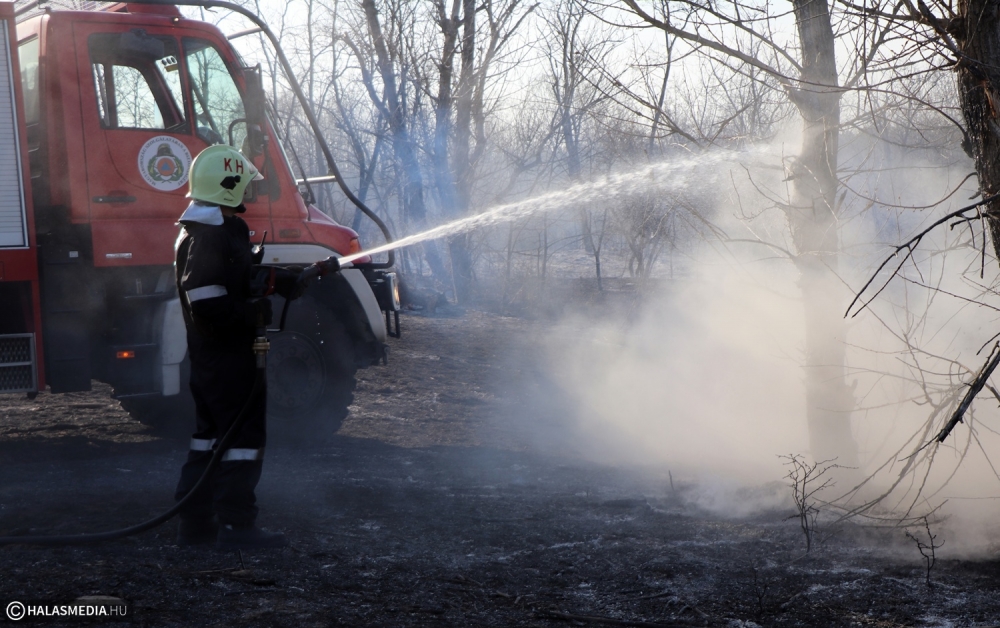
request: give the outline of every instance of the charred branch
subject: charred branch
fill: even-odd
[[[858,291],[845,312],[844,317],[855,317],[869,305],[888,285],[891,281],[900,271],[903,265],[911,258],[914,251],[920,244],[924,237],[942,225],[957,219],[968,222],[976,219],[982,215],[989,215],[982,212],[978,208],[1000,199],[1000,194],[995,194],[968,206],[950,213],[939,219],[906,242],[896,247],[893,253],[883,261],[862,288]],[[862,303],[862,297],[870,287],[874,285],[880,274],[892,261],[898,259],[899,263],[890,275],[872,297]],[[976,211],[976,215],[968,215],[971,211]],[[860,302],[860,307],[851,313]]]
[[[1000,343],[993,348],[987,361],[977,376],[969,386],[969,389],[959,405],[941,431],[934,438],[932,442],[943,443],[959,422],[963,422],[963,418],[975,398],[987,384],[989,378],[1000,362]]]

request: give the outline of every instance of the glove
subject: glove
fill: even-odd
[[[261,245],[256,245],[252,247],[251,260],[252,258],[252,264],[257,265],[261,264],[264,256],[265,247]]]
[[[275,278],[275,292],[284,298],[289,301],[294,300],[302,296],[306,286],[298,282],[299,272],[282,268],[278,268]]]
[[[246,312],[247,322],[248,326],[253,327],[266,326],[271,324],[273,316],[271,300],[263,298],[250,302]]]
[[[299,276],[298,280],[301,284],[305,285],[317,277],[321,277],[331,273],[339,272],[342,268],[339,258],[332,256],[314,263],[306,267]]]

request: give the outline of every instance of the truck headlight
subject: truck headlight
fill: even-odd
[[[368,280],[374,294],[382,311],[389,312],[397,312],[401,309],[399,281],[395,272],[377,271],[367,276]]]
[[[401,307],[399,284],[395,273],[386,273],[385,278],[386,288],[388,295],[388,302],[391,306],[391,311],[399,311]]]

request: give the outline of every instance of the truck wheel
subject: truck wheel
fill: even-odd
[[[285,332],[271,334],[268,358],[267,385],[269,424],[269,440],[306,443],[321,441],[337,431],[348,414],[348,406],[352,403],[356,370],[353,357],[353,345],[343,325],[327,310],[308,297],[304,297],[291,305]]]
[[[195,428],[195,408],[188,384],[190,376],[190,364],[186,357],[181,366],[181,388],[179,394],[165,397],[159,396],[124,398],[119,400],[122,407],[136,420],[151,427],[156,435],[172,440],[180,441],[189,437]]]

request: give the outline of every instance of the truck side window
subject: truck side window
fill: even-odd
[[[40,122],[39,64],[40,49],[38,36],[19,44],[19,63],[24,106],[24,112],[26,123],[30,125]]]
[[[185,120],[176,41],[172,38],[147,35],[142,29],[136,29],[125,33],[94,34],[88,39],[99,115],[104,128],[167,129],[176,132],[184,132]]]
[[[182,41],[189,72],[196,123],[196,134],[209,144],[229,144],[238,150],[242,150],[247,134],[244,105],[241,94],[222,56],[207,40],[185,37]]]

